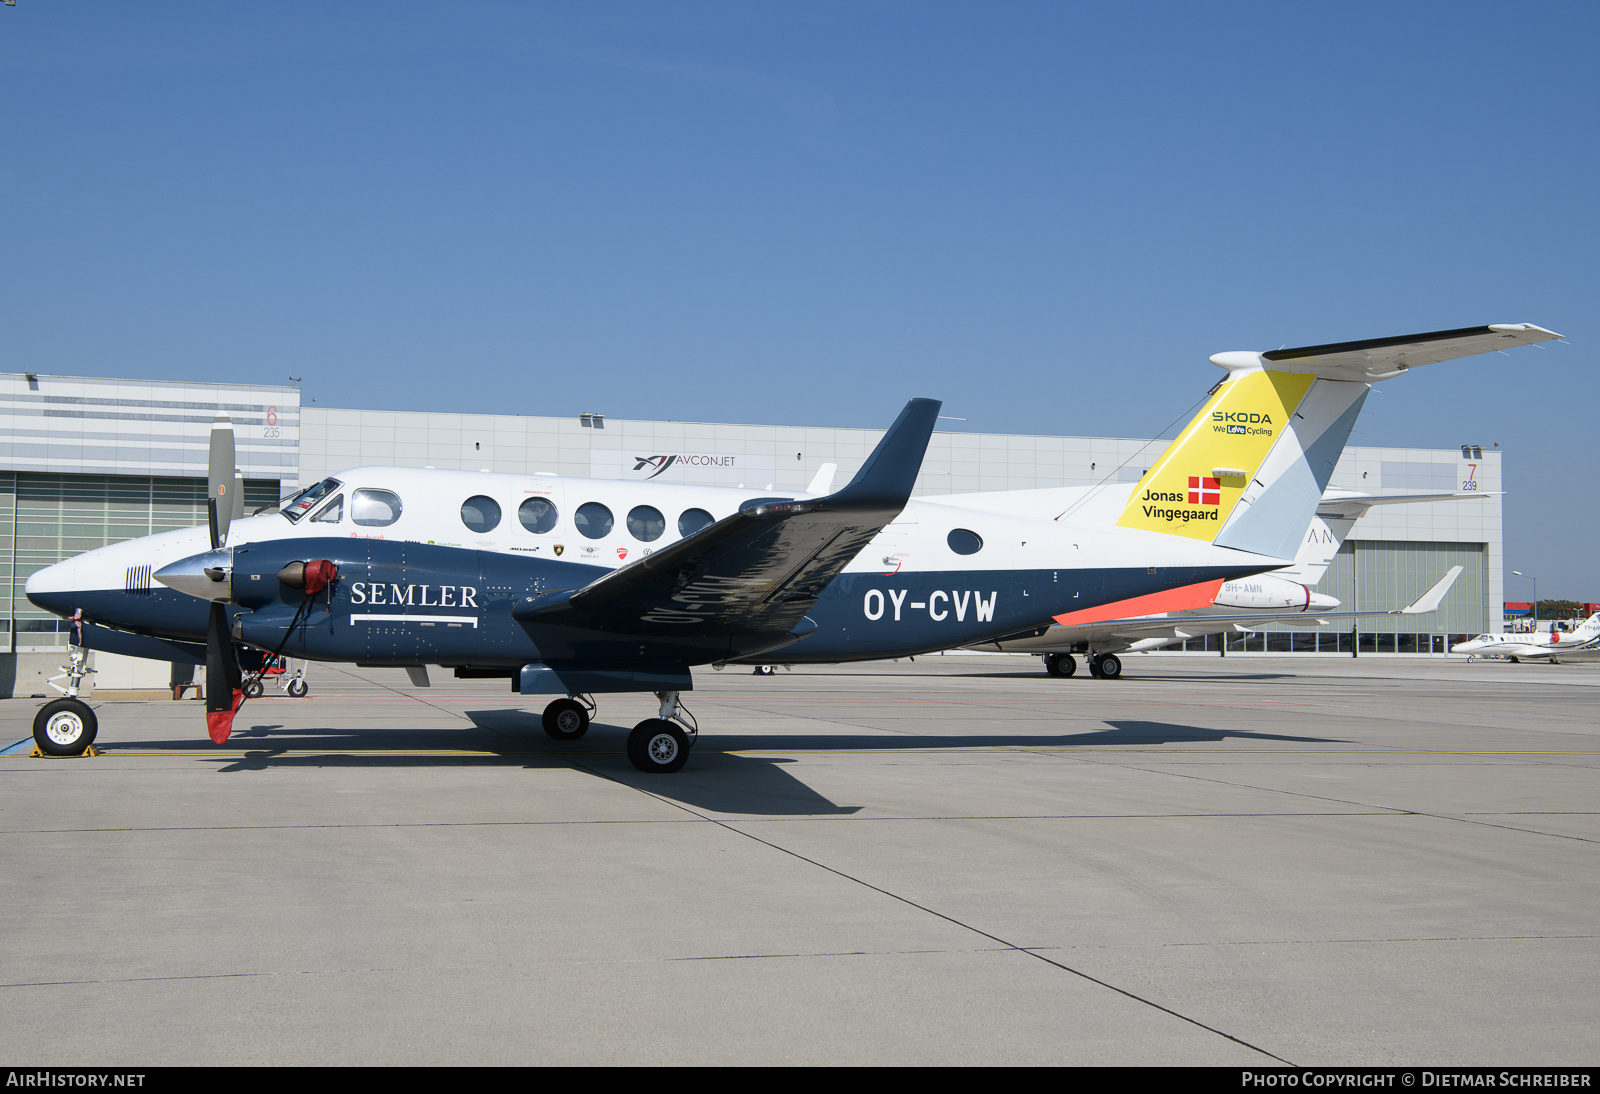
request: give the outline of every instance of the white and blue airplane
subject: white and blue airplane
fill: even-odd
[[[1163,597],[1166,610],[1146,613],[1141,602],[1111,604],[1063,615],[1037,633],[1009,637],[974,647],[986,651],[1038,654],[1050,676],[1071,677],[1077,672],[1077,656],[1085,657],[1092,678],[1120,680],[1124,666],[1118,654],[1158,649],[1201,636],[1232,632],[1246,632],[1269,622],[1321,627],[1331,621],[1399,615],[1433,614],[1464,568],[1453,565],[1434,585],[1407,606],[1371,611],[1340,611],[1337,598],[1314,591],[1355,522],[1374,506],[1482,499],[1495,495],[1487,492],[1450,492],[1380,495],[1332,487],[1324,494],[1291,566],[1272,572],[1192,588],[1193,603],[1186,607],[1169,595]]]
[[[229,520],[229,473],[213,470],[213,524],[101,547],[33,574],[25,588],[31,602],[75,621],[76,647],[205,664],[208,733],[224,742],[242,698],[241,668],[266,654],[408,668],[419,682],[426,664],[452,669],[460,677],[504,677],[519,694],[558,696],[543,711],[545,732],[569,740],[586,732],[597,692],[651,692],[660,702],[659,717],[640,722],[628,737],[629,759],[646,772],[676,771],[685,763],[696,731],[679,709],[694,666],[877,660],[964,646],[1034,629],[1065,613],[1275,570],[1293,558],[1372,383],[1433,362],[1559,337],[1533,325],[1518,324],[1211,358],[1225,372],[1201,410],[1134,487],[1081,489],[1064,510],[1024,500],[999,512],[981,495],[909,498],[940,404],[912,399],[851,482],[832,494],[776,497],[730,488],[386,467],[357,468],[311,485],[270,513]],[[42,708],[33,727],[42,751],[80,753],[98,732],[93,710],[71,694]]]
[[[1479,657],[1500,657],[1517,664],[1524,660],[1557,663],[1562,659],[1591,660],[1600,655],[1600,613],[1595,613],[1571,633],[1552,629],[1547,632],[1484,634],[1452,646],[1450,652],[1468,655],[1469,660]]]

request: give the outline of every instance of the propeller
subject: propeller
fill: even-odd
[[[233,719],[244,699],[238,654],[231,637],[225,602],[211,600],[207,625],[205,690],[207,731],[214,743],[222,744],[230,736]],[[242,491],[237,473],[235,437],[231,420],[227,415],[217,415],[213,420],[209,441],[207,512],[210,543],[214,553],[226,542],[231,521],[242,514]],[[221,575],[207,574],[211,581],[218,581]]]
[[[231,520],[243,516],[243,501],[241,485],[237,472],[235,437],[231,419],[226,415],[216,415],[213,421],[210,436],[208,458],[208,500],[215,504],[211,507],[212,516],[211,535],[213,549],[221,547],[226,541]]]
[[[212,600],[209,607],[206,641],[205,693],[207,732],[214,743],[221,744],[229,738],[234,717],[243,702],[242,676],[237,653],[230,632],[225,600]],[[226,525],[219,519],[219,496],[215,493],[207,502],[210,537],[214,553],[224,537]],[[211,450],[214,464],[218,446],[218,431],[213,429]],[[208,581],[216,582],[221,575],[219,570],[217,576],[205,571]],[[232,435],[231,428],[227,430],[227,443],[231,452]]]

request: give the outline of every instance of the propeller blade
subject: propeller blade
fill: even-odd
[[[217,415],[212,422],[208,458],[208,498],[216,503],[216,534],[213,540],[213,547],[221,547],[226,541],[229,526],[233,518],[242,514],[242,493],[237,475],[235,437],[231,419],[226,415]]]
[[[223,744],[229,737],[234,717],[243,701],[242,677],[229,629],[226,605],[214,601],[210,606],[207,631],[205,692],[207,731],[214,743]]]

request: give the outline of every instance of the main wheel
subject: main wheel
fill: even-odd
[[[1052,654],[1045,657],[1045,665],[1047,672],[1051,675],[1066,678],[1072,677],[1076,673],[1077,665],[1075,658],[1069,654]]]
[[[247,682],[242,689],[244,694],[247,699],[253,699],[261,697],[264,692],[264,687],[260,679],[255,679]]]
[[[1100,678],[1111,680],[1120,679],[1122,671],[1122,665],[1119,658],[1114,655],[1108,654],[1103,657],[1100,662]]]
[[[61,756],[81,755],[95,739],[97,732],[97,718],[92,709],[80,700],[69,698],[61,698],[45,704],[36,714],[33,724],[33,736],[40,750],[48,755]]]
[[[753,675],[764,676],[768,676],[775,675],[776,671],[776,667],[772,665],[757,665],[753,671]]]
[[[1091,677],[1097,679],[1101,678],[1101,664],[1102,658],[1096,656],[1090,658],[1088,662],[1088,669]]]
[[[582,737],[586,732],[590,722],[589,712],[581,703],[569,698],[553,700],[544,710],[542,718],[543,727],[548,736],[560,740],[574,740]]]
[[[686,734],[678,725],[663,719],[647,719],[634,727],[629,736],[627,744],[628,757],[635,767],[644,773],[671,773],[680,770],[688,759],[690,748]]]
[[[304,679],[297,679],[289,682],[287,686],[287,692],[289,696],[296,698],[303,698],[309,693],[309,685]]]

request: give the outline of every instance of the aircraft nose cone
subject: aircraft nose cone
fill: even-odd
[[[76,583],[71,580],[71,568],[66,561],[43,568],[28,577],[25,587],[25,594],[28,600],[38,608],[60,614],[69,614],[74,608],[69,602],[73,599]]]
[[[1329,610],[1339,607],[1341,603],[1338,599],[1321,593],[1311,593],[1309,606],[1310,610]]]
[[[154,579],[164,585],[202,600],[226,602],[231,599],[232,548],[223,548],[184,558],[165,566],[153,574]]]

